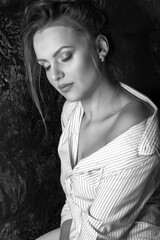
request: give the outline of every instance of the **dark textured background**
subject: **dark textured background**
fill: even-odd
[[[61,132],[60,125],[60,113],[64,99],[57,94],[47,81],[43,81],[42,87],[46,105],[45,112],[48,131],[48,136],[46,137],[43,124],[37,110],[34,105],[29,95],[25,81],[23,62],[23,52],[21,35],[24,4],[28,1],[18,0],[1,0],[0,3],[0,240],[32,240],[44,233],[59,226],[60,218],[60,213],[64,200],[64,195],[61,188],[59,180],[60,170],[60,164],[57,152],[57,146],[59,137]],[[160,89],[160,2],[155,0],[106,0],[106,9],[109,16],[110,22],[109,26],[115,48],[115,52],[112,58],[113,63],[117,64],[123,72],[124,81],[128,83],[146,94],[160,107],[159,91]]]

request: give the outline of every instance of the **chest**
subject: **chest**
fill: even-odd
[[[114,129],[113,128],[116,117],[112,117],[112,118],[99,122],[98,122],[91,124],[86,124],[85,121],[82,121],[79,132],[78,146],[77,155],[77,162],[84,158],[89,156],[103,147],[110,141],[112,137],[111,138]]]

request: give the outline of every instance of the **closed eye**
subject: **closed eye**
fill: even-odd
[[[44,65],[39,63],[39,65],[45,69],[45,71],[49,71],[50,68],[50,64],[49,66],[44,66]]]
[[[72,55],[70,55],[65,58],[61,60],[64,62],[65,62],[69,61],[72,57]]]
[[[72,53],[63,53],[62,55],[61,53],[59,57],[58,55],[58,61],[62,62],[66,62],[70,60],[72,57]]]
[[[50,67],[51,66],[44,67],[46,66],[43,66],[45,70],[45,71],[49,71]]]

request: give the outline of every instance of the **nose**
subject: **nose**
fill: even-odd
[[[53,69],[52,72],[52,80],[57,81],[58,81],[64,78],[65,75],[63,71],[57,69]]]

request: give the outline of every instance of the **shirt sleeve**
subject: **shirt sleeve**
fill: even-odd
[[[66,101],[65,102],[62,109],[61,120],[62,131],[64,131],[65,128],[74,109],[77,105],[77,102],[71,103],[73,102]],[[72,219],[72,217],[68,204],[67,199],[62,209],[61,214],[61,226],[63,222],[69,219]]]
[[[64,222],[69,219],[72,219],[72,217],[68,204],[67,199],[62,209],[61,214],[61,226],[63,223]]]
[[[92,204],[87,212],[83,213],[82,220],[82,226],[80,235],[78,240],[98,240],[103,239],[107,240],[112,239],[128,239],[125,237],[131,229],[135,220],[143,207],[153,193],[155,189],[155,175],[157,160],[155,155],[151,156],[145,156],[145,160],[142,164],[135,167],[121,170],[115,172],[105,177],[105,168],[104,170],[104,174],[100,182],[100,184],[97,190],[97,194]],[[138,162],[138,156],[137,159]]]

